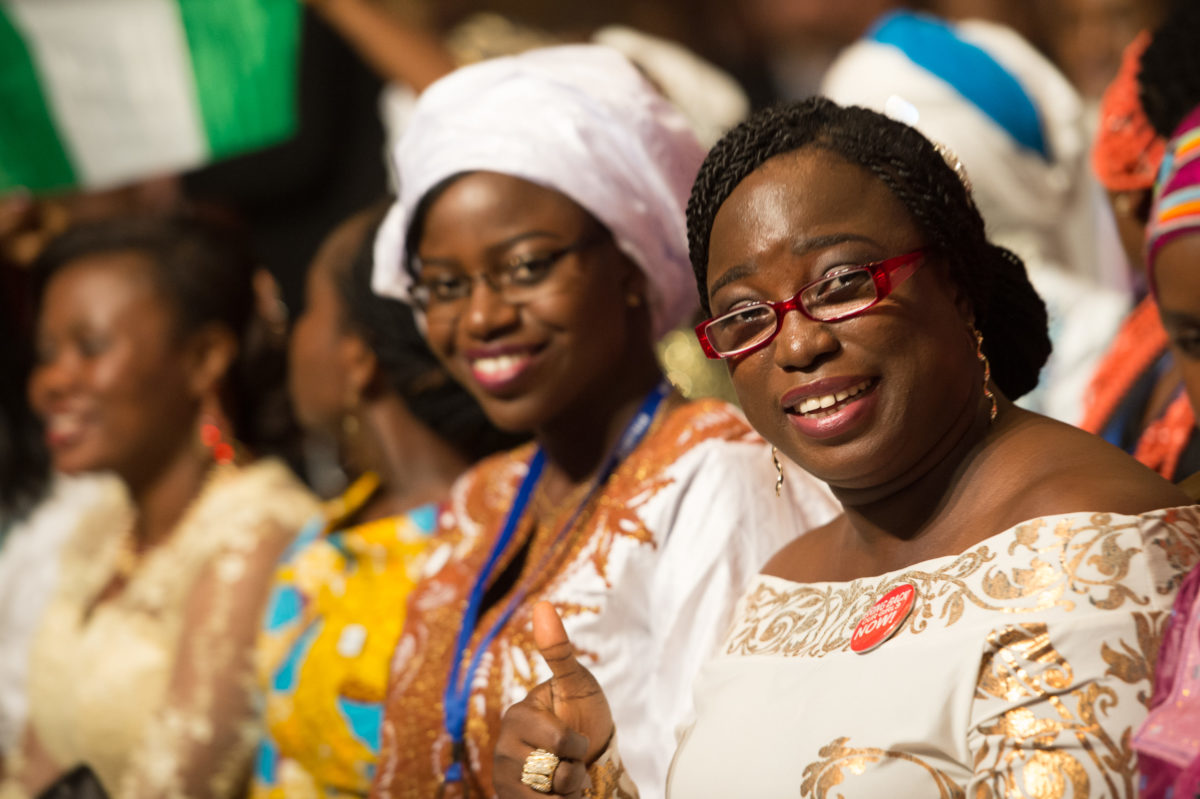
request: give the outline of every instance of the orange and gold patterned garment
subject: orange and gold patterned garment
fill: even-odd
[[[534,601],[545,599],[555,605],[582,659],[603,685],[621,733],[623,760],[646,796],[662,795],[676,727],[689,715],[692,677],[725,633],[735,602],[749,579],[785,541],[832,518],[838,509],[823,485],[797,471],[789,471],[785,488],[792,496],[776,497],[770,450],[733,407],[717,400],[701,400],[662,411],[642,443],[617,467],[558,548],[547,553],[548,544],[576,509],[571,503],[539,518],[555,517],[545,528],[525,519],[495,572],[502,575],[524,543],[529,543],[515,584],[528,593],[508,624],[490,644],[472,683],[466,728],[467,786],[471,796],[492,796],[492,751],[503,711],[550,675],[531,640],[530,619]],[[452,752],[444,724],[443,696],[467,597],[501,527],[534,451],[528,446],[484,461],[456,484],[437,539],[428,556],[425,578],[410,597],[405,629],[395,653],[383,728],[381,759],[373,796],[427,798],[437,795]],[[472,647],[508,602],[505,594],[482,613]],[[462,783],[446,785],[446,797],[463,796]]]
[[[739,605],[732,630],[719,655],[703,667],[696,685],[696,721],[684,736],[671,770],[668,795],[696,799],[736,796],[801,799],[888,797],[896,799],[1132,799],[1136,794],[1136,761],[1129,737],[1146,716],[1159,643],[1179,584],[1200,557],[1200,506],[1131,515],[1076,513],[1033,519],[983,541],[959,555],[932,559],[896,572],[849,582],[803,584],[759,574]],[[911,612],[879,647],[860,655],[851,650],[851,635],[860,619],[883,595],[906,583],[916,590]]]

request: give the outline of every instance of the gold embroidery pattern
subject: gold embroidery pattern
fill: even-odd
[[[840,799],[842,794],[831,794],[832,789],[844,782],[848,773],[852,776],[860,775],[871,765],[887,760],[907,762],[918,766],[928,773],[940,799],[965,799],[964,789],[952,781],[949,776],[911,754],[875,748],[855,748],[847,746],[848,737],[840,737],[820,749],[818,754],[823,760],[809,764],[804,770],[800,796],[804,799]]]
[[[1161,524],[1179,530],[1183,534],[1177,535],[1155,537],[1152,549],[1156,554],[1161,553],[1168,567],[1167,572],[1169,576],[1158,588],[1160,594],[1165,595],[1175,593],[1184,578],[1196,564],[1200,562],[1200,521],[1194,512],[1190,512],[1186,509],[1170,509],[1162,514]]]
[[[976,692],[976,700],[998,699],[1013,707],[977,728],[986,739],[975,755],[974,770],[984,783],[976,796],[1035,797],[1050,799],[1087,799],[1093,793],[1085,758],[1105,783],[1096,796],[1134,796],[1135,759],[1129,741],[1131,730],[1127,727],[1116,741],[1101,722],[1119,704],[1115,690],[1090,681],[1072,689],[1074,674],[1071,665],[1054,647],[1045,623],[1006,626],[991,633],[981,663]]]
[[[639,794],[636,787],[630,779],[613,742],[609,747],[587,771],[591,785],[582,792],[585,799],[638,799]]]
[[[852,629],[878,598],[899,584],[912,583],[917,590],[916,608],[897,634],[921,634],[931,623],[946,629],[959,621],[969,606],[991,612],[1030,613],[1057,606],[1070,611],[1080,600],[1109,611],[1127,605],[1147,605],[1151,598],[1134,591],[1128,579],[1134,559],[1151,547],[1164,550],[1172,563],[1194,561],[1200,548],[1199,514],[1170,511],[1147,534],[1143,516],[1117,522],[1111,514],[1071,515],[1052,524],[1040,518],[1018,526],[1010,533],[987,541],[932,570],[915,569],[881,578],[860,579],[848,583],[792,584],[783,590],[761,581],[745,600],[745,608],[726,643],[727,655],[775,655],[816,658],[848,649]],[[1028,549],[1025,565],[999,568],[993,564],[1004,537],[1010,538],[1006,551],[1010,557]]]
[[[1115,650],[1106,643],[1102,645],[1101,656],[1109,666],[1106,675],[1111,675],[1128,684],[1140,684],[1141,688],[1137,695],[1138,700],[1149,709],[1150,703],[1150,682],[1155,672],[1157,659],[1169,614],[1160,610],[1151,612],[1132,614],[1136,630],[1136,649],[1123,639],[1119,641],[1121,650]]]

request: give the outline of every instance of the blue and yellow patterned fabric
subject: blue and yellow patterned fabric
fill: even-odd
[[[265,701],[266,734],[258,752],[252,794],[253,799],[295,799],[367,796],[376,766],[389,661],[403,625],[408,594],[418,577],[424,553],[437,522],[437,504],[424,505],[400,515],[348,527],[343,526],[377,489],[377,477],[369,474],[359,479],[306,526],[277,567],[258,645],[258,674]]]

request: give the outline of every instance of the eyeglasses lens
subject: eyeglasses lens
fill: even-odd
[[[709,325],[706,332],[710,343],[718,353],[731,353],[752,346],[769,337],[776,328],[776,311],[768,305],[755,305],[720,318]]]
[[[820,320],[839,319],[868,307],[877,300],[876,285],[868,269],[853,269],[827,278],[805,288],[799,296],[799,302],[810,317]],[[710,345],[719,353],[724,355],[742,351],[767,341],[774,335],[778,327],[778,313],[772,305],[762,304],[741,309],[713,321],[705,330]]]
[[[865,308],[875,301],[877,296],[875,283],[869,271],[865,269],[854,269],[830,277],[806,288],[800,298],[801,303],[809,314],[818,319],[835,319]]]

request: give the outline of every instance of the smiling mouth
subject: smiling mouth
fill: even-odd
[[[50,446],[62,445],[79,437],[84,428],[84,420],[81,414],[75,413],[57,413],[47,416],[45,423],[45,436]]]
[[[486,387],[496,387],[505,385],[520,376],[531,364],[536,353],[531,351],[507,353],[470,359],[469,364],[473,377],[482,385]]]
[[[876,383],[875,379],[866,379],[860,383],[838,392],[819,396],[811,396],[803,399],[785,410],[789,413],[798,415],[808,418],[821,418],[835,414],[857,397],[873,388]]]

